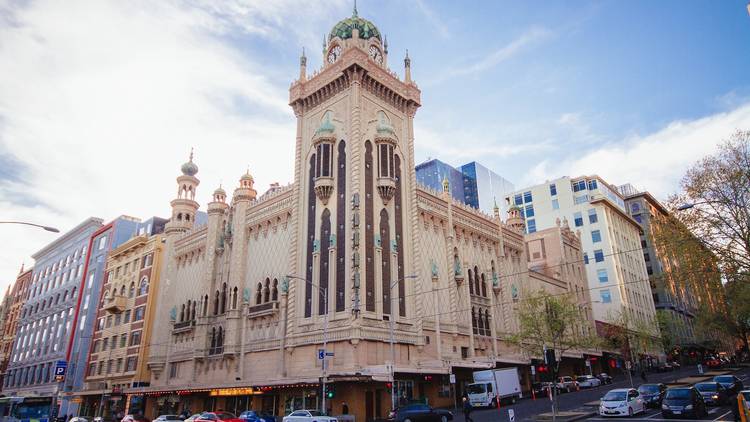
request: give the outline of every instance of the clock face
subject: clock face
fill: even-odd
[[[369,54],[370,58],[374,60],[377,64],[382,64],[383,60],[383,57],[379,49],[375,46],[370,46],[369,50]]]
[[[336,45],[329,51],[328,58],[327,58],[329,63],[333,63],[339,58],[342,49],[341,46]]]

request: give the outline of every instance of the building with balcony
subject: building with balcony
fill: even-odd
[[[143,411],[143,401],[136,397],[126,402],[127,397],[121,394],[125,389],[149,386],[150,374],[146,364],[155,312],[155,299],[158,293],[162,259],[163,241],[162,233],[165,220],[155,218],[141,225],[147,230],[139,230],[138,234],[114,249],[108,254],[102,291],[93,332],[93,340],[88,357],[88,366],[86,372],[82,414],[110,417],[120,410],[132,415]],[[194,304],[188,303],[182,305],[179,317],[181,324],[187,328],[194,320]],[[104,403],[104,409],[99,408],[100,403]],[[102,400],[102,395],[106,395],[106,400]]]

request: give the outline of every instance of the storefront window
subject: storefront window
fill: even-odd
[[[400,404],[405,404],[413,401],[414,397],[414,382],[411,380],[396,380],[395,382],[396,394],[398,398]]]
[[[317,390],[313,389],[295,392],[291,392],[286,396],[284,408],[284,414],[287,415],[295,410],[308,409],[318,409],[318,401]]]

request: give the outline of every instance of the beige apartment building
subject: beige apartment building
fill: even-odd
[[[8,289],[3,302],[3,310],[4,318],[2,322],[2,336],[0,339],[0,378],[0,386],[5,386],[5,373],[9,363],[14,342],[18,329],[18,323],[21,316],[21,310],[28,297],[32,278],[32,268],[23,269],[23,265],[16,280]]]
[[[85,391],[75,394],[83,398],[81,414],[90,415],[110,416],[122,411],[132,415],[143,411],[143,400],[138,396],[131,397],[124,394],[127,389],[143,387],[150,382],[150,372],[146,363],[150,352],[150,346],[157,340],[152,337],[153,321],[157,318],[156,299],[159,293],[163,245],[163,235],[145,232],[133,237],[109,253],[94,333],[85,380]]]

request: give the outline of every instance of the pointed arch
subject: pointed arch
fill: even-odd
[[[238,290],[237,286],[235,286],[232,291],[232,309],[237,309],[237,300]]]
[[[269,302],[270,298],[270,279],[266,278],[264,283],[263,290],[263,303],[265,303]]]
[[[374,215],[373,188],[374,184],[373,171],[373,149],[371,141],[366,139],[365,146],[365,227],[365,279],[366,295],[365,299],[366,311],[375,312],[375,288],[374,223]]]
[[[383,297],[382,308],[383,315],[391,315],[391,308],[392,294],[391,287],[392,277],[391,273],[390,228],[390,223],[388,211],[384,208],[380,213],[379,233],[381,238],[382,249],[381,254],[382,276],[381,280]]]
[[[481,273],[481,296],[485,297],[489,296],[487,294],[487,286],[484,273]]]
[[[277,301],[278,299],[278,280],[275,278],[274,278],[272,286],[271,300],[273,301]]]
[[[346,243],[344,240],[346,237],[346,214],[347,210],[346,183],[347,170],[346,167],[346,144],[343,139],[339,142],[337,154],[337,197],[336,220],[336,253],[335,286],[336,293],[335,298],[335,308],[336,312],[344,311],[345,306],[346,260]]]
[[[322,211],[321,219],[320,232],[319,237],[320,241],[319,276],[319,288],[329,292],[329,262],[330,254],[329,250],[330,246],[331,224],[331,214],[327,207]],[[318,314],[321,315],[328,312],[328,309],[326,309],[323,295],[319,295],[318,306]]]
[[[180,315],[179,320],[180,322],[184,322],[185,318],[185,304],[182,304],[181,307]]]
[[[472,269],[468,269],[468,282],[470,293],[470,294],[474,294],[475,293],[474,289],[473,278],[473,274]]]
[[[220,302],[219,295],[220,297],[220,293],[217,289],[215,292],[214,301],[213,315],[218,315],[219,311]]]
[[[226,312],[227,292],[227,287],[226,283],[223,283],[221,292],[220,297],[220,314],[224,314]]]
[[[133,298],[135,295],[135,283],[133,282],[131,282],[128,291],[128,296],[129,298]]]
[[[315,238],[315,219],[317,198],[314,190],[314,186],[316,155],[312,154],[310,158],[308,174],[308,184],[307,237],[306,272],[306,280],[313,280],[313,258]],[[304,317],[310,317],[312,314],[312,286],[305,282],[305,294]]]

